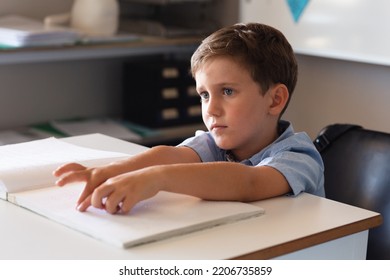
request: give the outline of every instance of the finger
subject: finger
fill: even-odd
[[[91,205],[95,207],[95,208],[104,209],[105,207],[105,203],[103,203],[103,199],[108,197],[113,191],[114,190],[112,186],[110,185],[103,185],[105,184],[101,185],[92,192],[91,197]]]
[[[53,175],[57,177],[58,177],[66,173],[74,171],[80,171],[85,169],[87,168],[82,165],[77,163],[69,163],[58,167],[57,169],[53,171]]]
[[[74,171],[76,172],[72,172],[60,178],[56,181],[56,185],[60,186],[64,186],[64,185],[75,182],[87,181],[89,177],[89,176],[86,172],[80,171]]]
[[[80,195],[78,201],[77,200],[77,205],[81,204],[84,201],[88,199],[89,199],[89,204],[91,204],[91,196],[94,191],[98,186],[94,186],[87,183]]]
[[[135,206],[138,201],[133,198],[135,197],[125,197],[125,198],[122,202],[120,212],[124,214],[125,214],[129,213],[131,209]]]
[[[85,212],[91,205],[91,195],[90,195],[84,199],[81,202],[79,198],[79,201],[77,203],[77,210],[81,212]]]
[[[105,204],[105,209],[108,213],[113,214],[114,214],[120,211],[121,209],[122,204],[123,196],[119,195],[115,192],[112,192],[107,198],[104,204]]]

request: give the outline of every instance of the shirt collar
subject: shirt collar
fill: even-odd
[[[279,137],[272,143],[269,146],[282,140],[286,138],[294,132],[293,128],[290,122],[282,120],[278,122],[278,131]],[[246,165],[251,165],[253,166],[254,159],[258,157],[268,146],[263,149],[248,159],[244,159],[244,160],[240,162]],[[225,157],[226,161],[231,162],[239,162],[230,150],[226,150],[228,151],[225,151]]]

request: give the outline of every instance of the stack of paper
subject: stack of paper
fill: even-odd
[[[9,16],[0,17],[0,44],[4,46],[13,47],[23,47],[46,46],[74,44],[79,39],[80,35],[75,30],[68,28],[58,26],[54,27],[47,27],[40,21],[20,16],[11,15]]]

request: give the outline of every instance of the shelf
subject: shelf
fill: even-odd
[[[196,131],[199,130],[207,131],[207,129],[203,123],[196,123],[194,124],[190,124],[166,128],[156,129],[154,135],[146,136],[139,140],[133,139],[128,141],[150,147],[163,144],[166,145],[176,145],[180,143],[185,139],[194,136]],[[56,129],[48,123],[43,125],[17,127],[13,129],[5,130],[0,130],[0,145],[12,144],[46,138],[49,137],[55,137],[59,138],[72,136],[64,133]],[[104,134],[104,132],[98,132]]]
[[[0,65],[24,63],[34,63],[58,61],[105,58],[111,58],[131,56],[178,52],[193,52],[201,41],[201,37],[196,37],[176,38],[172,39],[152,37],[140,37],[140,39],[131,42],[109,43],[100,43],[55,47],[26,48],[18,49],[0,50]]]

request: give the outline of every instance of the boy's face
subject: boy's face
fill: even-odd
[[[275,123],[275,117],[269,114],[269,109],[273,102],[268,91],[265,95],[262,94],[260,85],[253,80],[248,70],[243,67],[234,60],[228,57],[218,57],[208,60],[195,74],[196,86],[202,102],[202,114],[204,122],[219,147],[226,150],[231,150],[238,160],[242,160],[251,156],[259,151],[275,139],[276,132]]]

